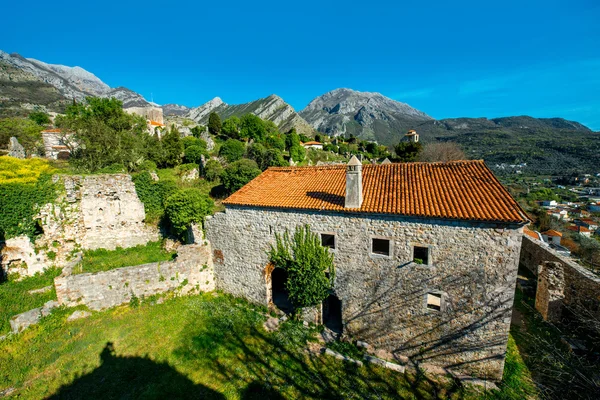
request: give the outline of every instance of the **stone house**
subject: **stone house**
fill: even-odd
[[[560,245],[561,243],[562,237],[562,233],[555,230],[547,230],[549,231],[542,232],[542,237],[544,242],[551,244]]]
[[[462,161],[446,163],[415,163],[363,165],[354,157],[348,165],[270,168],[224,201],[225,211],[206,219],[206,234],[213,247],[216,288],[264,305],[275,302],[281,294],[285,272],[270,265],[267,253],[277,234],[307,224],[333,252],[336,272],[333,292],[323,304],[315,318],[329,327],[361,340],[399,359],[407,355],[413,362],[433,364],[489,379],[501,380],[510,324],[523,229],[528,220],[524,212],[482,161]]]

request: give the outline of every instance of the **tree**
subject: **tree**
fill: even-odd
[[[300,145],[300,138],[298,134],[296,133],[295,129],[292,129],[289,134],[286,135],[285,142],[286,148],[288,151],[291,147]]]
[[[466,160],[467,157],[458,144],[453,142],[432,142],[434,143],[429,143],[424,146],[422,151],[419,156],[419,161],[428,162],[445,162],[457,160]]]
[[[270,135],[266,140],[265,142],[267,147],[280,150],[280,151],[284,151],[286,148],[285,144],[285,140],[279,135]]]
[[[238,139],[240,138],[240,130],[241,122],[239,118],[235,116],[226,119],[223,124],[222,129],[222,133],[227,136],[231,138]]]
[[[187,147],[184,152],[185,158],[186,163],[192,163],[196,164],[201,165],[202,156],[208,157],[208,153],[202,147],[197,145]]]
[[[286,286],[290,299],[296,308],[316,306],[322,303],[328,296],[333,286],[335,275],[333,254],[329,252],[329,249],[321,245],[318,235],[311,232],[309,226],[296,227],[294,236],[290,239],[287,229],[283,236],[276,234],[276,245],[272,246],[268,254],[271,262],[277,267],[286,270],[288,275]]]
[[[219,179],[223,173],[224,169],[220,162],[216,160],[209,160],[206,164],[204,170],[204,176],[206,180],[213,182]]]
[[[51,122],[49,115],[43,112],[39,111],[36,111],[29,114],[28,118],[37,124],[41,126],[44,126],[50,124]]]
[[[10,137],[16,137],[20,144],[25,148],[27,155],[37,152],[41,144],[41,132],[42,128],[36,123],[31,120],[19,118],[7,118],[5,119],[0,119],[0,147],[5,148],[8,146]]]
[[[265,169],[269,167],[277,167],[286,166],[290,165],[284,160],[282,153],[278,149],[272,148],[273,149],[268,149],[266,154],[265,161]]]
[[[253,160],[246,159],[242,159],[235,162],[226,167],[221,176],[221,180],[226,190],[231,193],[236,191],[256,177],[260,175],[261,171]]]
[[[400,142],[394,149],[396,153],[396,157],[398,161],[403,162],[412,162],[416,161],[419,154],[422,149],[421,143],[417,142]]]
[[[219,151],[219,155],[227,160],[227,162],[234,162],[242,158],[245,152],[245,145],[243,142],[233,139],[228,139],[221,147]]]
[[[192,133],[193,137],[197,138],[201,138],[202,134],[202,133],[206,131],[206,127],[201,125],[199,125],[190,129]]]
[[[294,145],[289,149],[290,157],[296,162],[301,162],[305,159],[306,155],[306,151],[302,146],[298,145]]]
[[[164,157],[162,161],[162,166],[167,167],[174,167],[180,164],[182,156],[184,152],[184,147],[181,139],[180,134],[176,127],[172,127],[168,132],[162,139],[162,145]]]
[[[70,163],[77,168],[92,172],[114,164],[122,164],[130,171],[136,170],[143,161],[148,158],[149,153],[160,153],[154,149],[147,148],[149,144],[157,144],[147,132],[146,120],[139,116],[125,113],[122,108],[122,102],[116,99],[97,98],[87,97],[88,105],[74,103],[66,108],[64,117],[56,118],[56,124],[66,132],[74,132],[73,136],[69,137],[65,144],[71,149],[71,156]]]
[[[267,150],[262,144],[258,143],[253,143],[248,149],[247,155],[249,159],[254,160],[257,164],[261,170],[266,169],[265,163],[266,159]]]
[[[219,135],[221,131],[222,127],[221,119],[220,118],[218,114],[214,112],[213,112],[209,114],[208,128],[209,132],[213,135]]]
[[[257,116],[253,114],[247,114],[242,117],[241,122],[240,137],[246,139],[252,139],[256,141],[263,141],[267,134],[263,120]]]
[[[165,212],[175,232],[179,235],[183,235],[189,227],[191,223],[203,223],[205,216],[212,214],[214,206],[214,203],[210,197],[197,188],[189,188],[177,191],[166,199],[165,206]]]

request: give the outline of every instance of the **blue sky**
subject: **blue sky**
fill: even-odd
[[[0,49],[47,62],[82,67],[92,72],[111,86],[125,86],[160,104],[173,103],[197,106],[216,96],[231,104],[247,102],[276,92],[299,111],[313,98],[335,88],[347,87],[363,91],[375,91],[413,106],[436,118],[529,115],[537,117],[561,117],[579,121],[596,130],[600,128],[600,0],[413,1],[302,1],[132,2],[116,1],[90,2],[57,0],[50,2],[10,2],[1,8],[5,17],[0,27]]]

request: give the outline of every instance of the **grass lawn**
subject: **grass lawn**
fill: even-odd
[[[103,271],[129,266],[132,266],[155,262],[171,260],[175,256],[175,252],[169,252],[164,249],[161,242],[150,242],[146,244],[124,249],[119,247],[115,250],[111,250],[101,249],[84,251],[82,262],[73,268],[73,274],[87,273]]]
[[[441,399],[526,398],[519,390],[482,393],[443,379],[441,383],[423,375],[400,374],[371,365],[360,367],[325,356],[310,355],[306,350],[306,343],[314,331],[288,320],[277,332],[269,333],[262,328],[265,310],[225,295],[202,294],[197,296],[173,298],[157,305],[145,300],[137,309],[125,306],[92,315],[88,318],[67,323],[65,319],[73,310],[58,310],[39,324],[18,335],[0,343],[0,393],[10,388],[12,395],[25,399],[52,398],[170,398],[253,399],[314,398]],[[512,341],[509,350],[517,351]]]
[[[44,274],[37,274],[32,277],[25,278],[19,281],[10,280],[0,284],[0,335],[7,333],[10,329],[9,319],[13,316],[41,306],[47,301],[56,299],[56,293],[53,284],[54,278],[59,275],[61,271],[55,268],[47,269]],[[46,293],[29,294],[28,291],[45,287],[52,285],[52,289]]]

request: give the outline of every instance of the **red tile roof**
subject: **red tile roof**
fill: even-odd
[[[310,145],[322,145],[322,143],[317,141],[310,141],[308,142],[302,143],[303,146]]]
[[[544,232],[541,234],[553,237],[554,236],[562,237],[563,236],[562,233],[555,230],[549,230]]]
[[[523,233],[528,236],[537,240],[539,240],[540,239],[537,232],[534,231],[525,226],[523,230]]]
[[[53,128],[55,129],[47,129],[42,131],[41,133],[60,133],[61,131],[61,129],[57,128]]]
[[[150,125],[157,126],[163,126],[163,127],[166,125],[155,121],[150,121]]]
[[[346,165],[308,167],[276,167],[270,168],[225,200],[223,204],[275,208],[358,212],[467,220],[523,223],[528,221],[526,214],[495,177],[482,160],[476,161],[460,161],[445,163],[399,163],[383,165],[363,165],[363,201],[361,209],[345,209],[344,204],[346,177]]]

